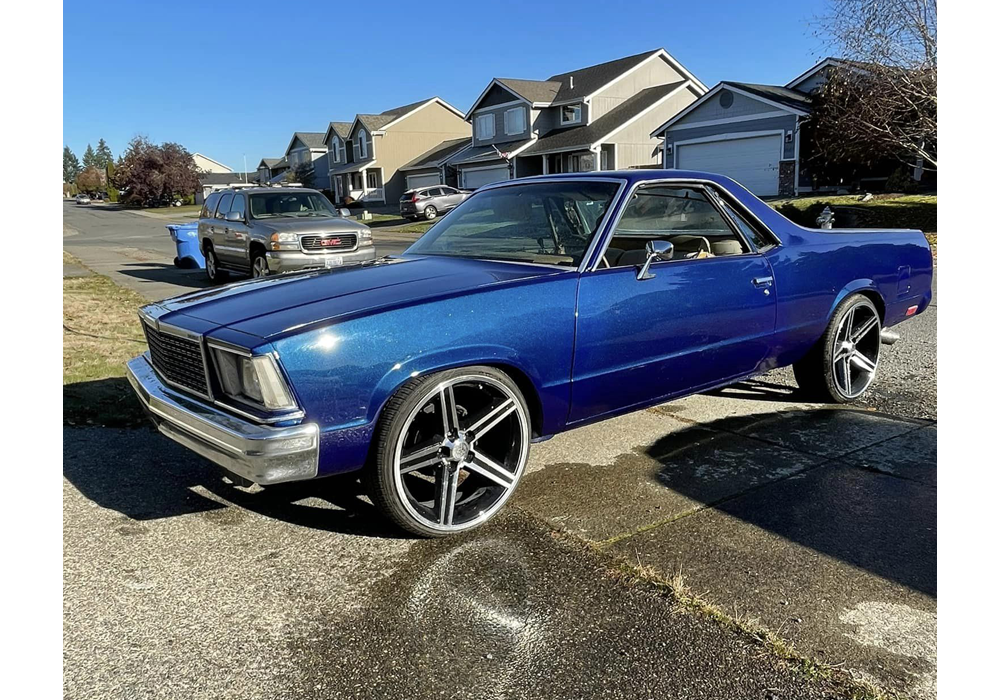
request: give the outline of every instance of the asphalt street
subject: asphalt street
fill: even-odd
[[[412,540],[377,518],[353,477],[264,489],[235,487],[219,470],[149,429],[64,428],[64,681],[67,698],[328,698],[508,698],[549,697],[820,698],[845,696],[842,685],[803,674],[746,635],[615,574],[620,560],[667,580],[682,575],[690,590],[737,619],[757,619],[802,654],[915,699],[933,698],[936,685],[936,304],[900,329],[902,341],[884,350],[876,386],[860,405],[837,407],[803,403],[786,371],[582,428],[533,446],[527,474],[507,511],[488,527],[464,537],[440,541]],[[173,246],[161,221],[133,214],[67,205],[64,247],[92,268],[155,299],[200,285],[196,274],[172,269]],[[379,252],[399,252],[412,237],[375,231]]]

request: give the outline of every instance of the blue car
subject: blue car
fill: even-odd
[[[887,329],[925,310],[931,300],[932,256],[925,237],[918,231],[814,230],[795,225],[728,178],[700,172],[647,170],[541,176],[481,188],[400,255],[345,269],[318,270],[236,283],[148,305],[139,312],[150,351],[128,363],[128,378],[160,432],[222,466],[238,479],[265,485],[359,471],[375,504],[399,526],[422,536],[442,536],[467,530],[488,521],[511,496],[526,467],[530,444],[563,431],[791,365],[804,392],[827,401],[848,402],[864,394],[877,374],[881,345],[899,337]]]

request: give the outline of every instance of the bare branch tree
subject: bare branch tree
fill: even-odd
[[[868,162],[889,157],[914,166],[919,158],[926,169],[937,169],[937,19],[936,0],[830,0],[830,14],[817,20],[820,32],[841,61],[817,97],[814,112],[815,146],[818,155],[833,162]]]

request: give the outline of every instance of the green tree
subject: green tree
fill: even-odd
[[[63,179],[65,183],[75,183],[77,175],[81,172],[82,168],[77,157],[68,146],[64,146],[63,161]]]
[[[99,167],[97,156],[90,144],[88,143],[82,162],[84,168]]]
[[[92,194],[103,188],[103,172],[95,167],[87,167],[76,177],[76,185],[80,191]]]
[[[109,202],[119,202],[119,194],[118,189],[115,184],[115,166],[113,161],[109,160],[105,169],[105,174],[106,190]]]
[[[106,169],[107,167],[113,164],[114,158],[110,149],[103,138],[101,138],[96,149],[97,166]]]

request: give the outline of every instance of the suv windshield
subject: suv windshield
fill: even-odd
[[[505,186],[477,193],[449,214],[408,249],[407,253],[543,263],[578,267],[593,236],[603,220],[620,185],[614,182],[578,180],[566,180],[561,182],[531,183]]]
[[[250,195],[250,213],[252,218],[257,219],[285,217],[331,217],[337,215],[327,199],[321,193],[304,192],[274,192],[255,194]]]

